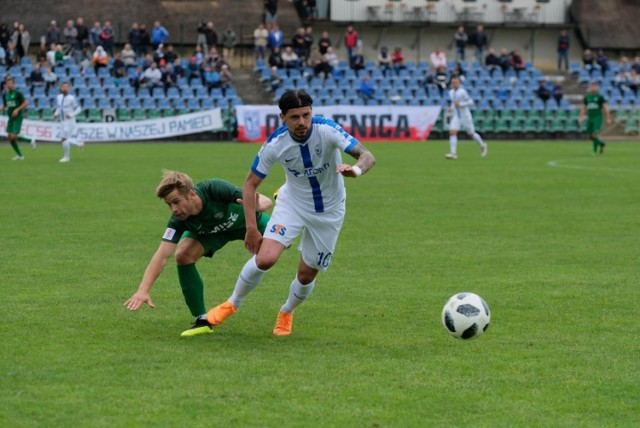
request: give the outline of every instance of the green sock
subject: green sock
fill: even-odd
[[[594,140],[596,140],[599,146],[604,146],[605,144],[601,139],[597,138]]]
[[[179,280],[185,301],[193,316],[197,317],[206,313],[205,307],[203,290],[204,286],[201,278],[194,263],[187,265],[178,265],[177,268]]]
[[[18,136],[18,141],[23,142],[29,143],[31,142],[31,138],[24,137],[22,136]]]
[[[10,140],[10,143],[13,149],[16,153],[19,156],[23,156],[21,150],[18,145],[16,141],[14,140]]]
[[[599,141],[598,138],[592,138],[593,146],[593,152],[596,153],[599,145]]]

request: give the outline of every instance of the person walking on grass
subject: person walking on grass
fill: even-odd
[[[0,109],[7,112],[8,118],[6,130],[9,141],[16,155],[11,160],[24,160],[25,158],[17,142],[28,142],[34,150],[36,147],[36,141],[34,138],[26,137],[20,135],[21,131],[24,111],[28,105],[28,102],[21,91],[17,90],[15,86],[15,80],[10,76],[5,77],[5,92],[3,95],[3,103]]]
[[[597,82],[593,81],[589,85],[588,93],[585,95],[583,103],[578,119],[578,123],[582,126],[585,116],[587,119],[585,131],[593,143],[593,154],[603,154],[606,143],[599,138],[604,115],[607,124],[611,124],[612,120],[606,99],[603,95],[599,93],[599,87]]]
[[[369,171],[375,165],[375,158],[362,144],[333,121],[312,115],[312,98],[304,90],[288,90],[279,99],[280,117],[285,125],[276,130],[261,148],[253,163],[243,186],[243,194],[246,225],[245,247],[253,255],[243,267],[237,280],[233,293],[229,299],[208,312],[208,322],[213,325],[219,325],[228,317],[236,312],[243,300],[261,281],[268,270],[276,264],[285,249],[289,247],[297,236],[301,235],[299,250],[301,254],[296,274],[290,286],[288,297],[278,314],[273,334],[279,336],[291,335],[294,310],[312,293],[318,272],[329,268],[346,211],[344,177],[356,178]],[[257,189],[275,164],[280,164],[285,171],[286,181],[280,188],[273,213],[263,235],[254,217],[257,208],[254,201]],[[342,162],[341,150],[357,160],[353,166]]]
[[[181,333],[183,337],[212,333],[212,326],[207,321],[202,280],[195,263],[204,256],[210,258],[229,242],[243,239],[246,231],[241,190],[226,180],[215,178],[204,181],[194,185],[192,180],[187,174],[176,171],[164,171],[163,178],[156,190],[156,196],[164,200],[172,212],[160,244],[148,265],[136,293],[123,303],[129,310],[134,311],[145,305],[156,308],[150,296],[151,288],[164,269],[170,257],[175,253],[179,281],[185,302],[195,319],[194,324]],[[253,220],[259,233],[263,231],[270,217],[264,212],[272,207],[272,201],[265,196],[257,194],[251,205],[255,207]]]

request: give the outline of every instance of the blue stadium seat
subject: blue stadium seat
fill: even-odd
[[[142,108],[147,109],[145,110],[155,109],[157,108],[155,99],[148,97],[150,98],[146,98],[142,99]]]
[[[189,98],[187,102],[187,108],[193,111],[196,111],[202,108],[201,107],[199,100],[194,98]]]
[[[98,101],[98,108],[101,109],[108,109],[113,107],[110,101],[110,99],[104,98],[99,98]]]

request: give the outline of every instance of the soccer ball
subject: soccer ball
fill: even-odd
[[[453,296],[445,303],[442,313],[442,322],[445,328],[450,334],[456,338],[465,340],[474,338],[483,334],[489,326],[490,320],[490,311],[488,306],[484,300],[479,296],[473,293],[463,292]]]

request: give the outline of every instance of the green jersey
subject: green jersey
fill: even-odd
[[[185,232],[205,238],[245,229],[245,218],[242,205],[238,204],[237,199],[242,199],[242,190],[223,179],[209,179],[196,185],[195,190],[202,201],[202,211],[197,215],[181,220],[175,215],[171,215],[162,240],[177,244]],[[258,218],[262,213],[257,213]]]
[[[16,90],[5,92],[3,97],[4,101],[4,105],[6,106],[7,110],[8,117],[11,118],[14,110],[22,105],[25,100],[24,96],[21,92]],[[23,109],[17,115],[16,119],[22,119],[23,115]]]
[[[589,120],[602,120],[603,114],[603,109],[602,105],[606,103],[606,99],[599,93],[594,94],[588,93],[584,98],[584,103],[586,107],[587,112],[587,116]]]

